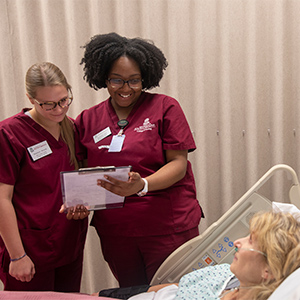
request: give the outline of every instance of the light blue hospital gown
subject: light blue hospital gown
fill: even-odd
[[[201,269],[200,269],[183,276],[180,280],[177,294],[175,300],[191,300],[195,299],[215,300],[219,299],[219,295],[225,287],[227,283],[234,275],[230,270],[230,264],[222,264],[220,265],[211,266]]]

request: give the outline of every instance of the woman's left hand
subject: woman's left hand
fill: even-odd
[[[154,173],[146,177],[148,184],[148,190],[151,191],[161,190],[169,187],[183,178],[186,174],[188,150],[165,150],[167,163]],[[142,190],[145,184],[141,177],[139,173],[135,172],[129,172],[129,177],[128,181],[122,181],[114,178],[110,176],[104,176],[106,180],[98,179],[97,184],[102,187],[111,192],[121,196],[129,196],[137,193]]]
[[[115,194],[122,196],[129,196],[134,194],[138,192],[143,189],[144,185],[144,182],[141,177],[139,173],[135,172],[130,172],[128,173],[129,177],[128,181],[122,181],[107,175],[104,176],[106,180],[98,179],[96,184]]]

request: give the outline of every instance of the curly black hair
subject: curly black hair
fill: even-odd
[[[130,39],[114,33],[105,34],[96,35],[82,48],[85,48],[84,56],[82,59],[80,64],[84,64],[84,78],[90,86],[96,90],[107,87],[106,82],[110,70],[114,61],[123,56],[129,57],[135,60],[139,66],[143,82],[143,89],[150,89],[159,86],[159,83],[163,76],[164,71],[168,65],[166,58],[160,49],[156,47],[152,41],[147,40],[140,38],[134,38]]]

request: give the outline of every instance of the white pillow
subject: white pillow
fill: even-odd
[[[299,286],[300,280],[300,268],[299,268],[293,272],[290,276],[287,277],[273,293],[268,299],[269,300],[299,300],[300,298],[300,284]]]

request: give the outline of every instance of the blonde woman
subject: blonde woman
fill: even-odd
[[[87,220],[67,220],[65,215],[58,213],[62,203],[60,181],[60,172],[74,170],[77,166],[74,150],[74,136],[73,123],[66,114],[73,99],[70,85],[61,70],[50,62],[35,64],[28,69],[26,76],[26,94],[32,106],[13,116],[0,122],[0,142],[1,146],[0,163],[0,276],[6,290],[34,291],[41,290],[68,292],[79,292],[82,269],[83,250],[87,227]]]
[[[246,237],[238,239],[233,243],[236,248],[236,252],[232,264],[224,264],[203,268],[183,276],[178,284],[168,284],[149,287],[135,287],[124,289],[116,289],[104,290],[99,293],[92,294],[95,296],[100,296],[113,297],[119,299],[130,299],[134,300],[145,299],[144,292],[131,298],[130,297],[143,291],[154,292],[153,299],[158,300],[164,299],[187,300],[205,299],[210,300],[267,300],[279,285],[292,273],[300,266],[300,223],[294,216],[289,213],[279,212],[262,212],[257,214],[251,219],[250,226],[250,234]]]

